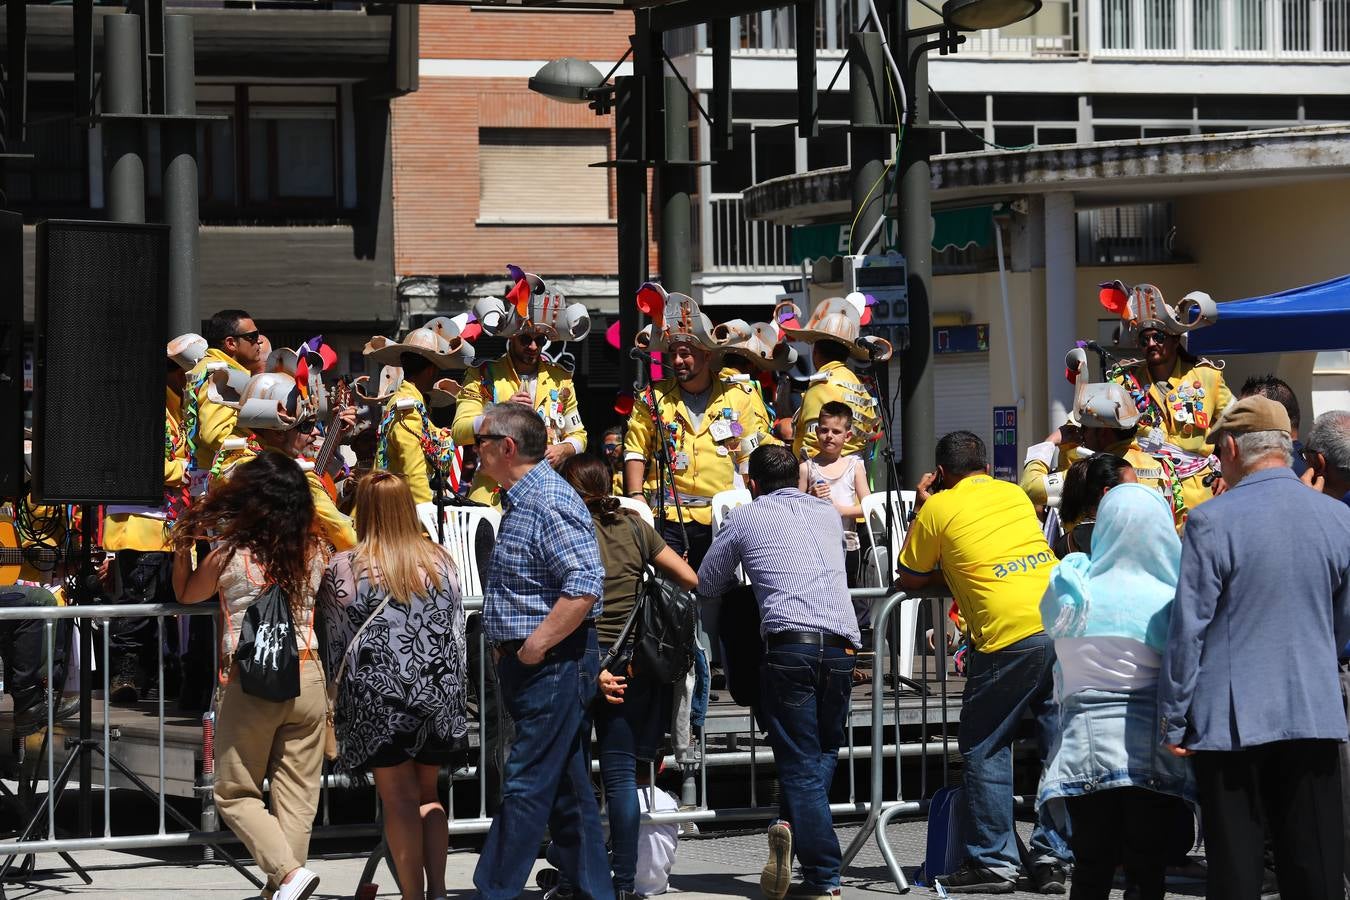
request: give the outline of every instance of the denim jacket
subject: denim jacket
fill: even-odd
[[[1051,802],[1051,816],[1060,821],[1068,819],[1059,800],[1106,789],[1133,786],[1177,796],[1194,805],[1198,799],[1190,761],[1170,754],[1157,739],[1157,701],[1154,689],[1125,693],[1083,689],[1062,698],[1059,709],[1059,732],[1040,782],[1037,807]]]

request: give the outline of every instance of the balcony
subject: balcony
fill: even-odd
[[[701,257],[700,271],[735,274],[797,271],[792,259],[791,228],[760,220],[751,220],[745,215],[744,202],[740,194],[712,194],[707,204],[701,204],[704,227],[703,240],[699,242]]]
[[[1108,58],[1173,59],[1195,61],[1222,60],[1269,61],[1323,61],[1350,59],[1350,0],[1088,0],[1093,57]]]

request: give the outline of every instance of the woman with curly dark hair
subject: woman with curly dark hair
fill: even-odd
[[[337,685],[335,710],[340,749],[339,764],[347,770],[371,769],[383,807],[385,833],[405,900],[440,900],[446,896],[445,872],[448,844],[448,815],[439,795],[438,778],[441,766],[450,762],[453,748],[467,733],[465,682],[466,659],[465,620],[457,572],[447,552],[424,536],[407,481],[388,471],[375,471],[360,479],[356,492],[358,546],[332,557],[319,594],[319,614],[325,662]]]
[[[324,676],[316,648],[313,624],[314,601],[323,571],[327,548],[316,529],[314,506],[306,476],[295,461],[276,451],[265,451],[213,485],[208,493],[181,516],[174,525],[175,587],[180,603],[198,603],[219,595],[222,606],[221,665],[216,696],[215,802],[224,821],[242,841],[265,874],[274,900],[302,900],[314,892],[320,878],[304,866],[318,801],[324,749],[327,702]],[[243,692],[233,657],[246,612],[273,585],[280,586],[289,604],[300,665],[300,694],[292,700],[273,701]],[[201,540],[211,541],[213,549],[193,568],[193,547]],[[271,813],[264,804],[261,788],[265,778],[271,782]]]

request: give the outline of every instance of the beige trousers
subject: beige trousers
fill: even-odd
[[[289,872],[304,864],[320,795],[327,699],[321,667],[312,660],[301,661],[301,695],[293,700],[276,703],[244,694],[235,677],[227,684],[217,710],[215,803],[224,822],[244,844],[267,879],[268,892],[274,891]],[[271,813],[263,803],[262,785],[264,778],[270,778]]]

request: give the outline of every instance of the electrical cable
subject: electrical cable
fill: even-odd
[[[938,91],[930,86],[929,91],[938,101],[950,116],[964,130],[988,146],[995,149],[1013,151],[1031,149],[1035,147],[1035,143],[1019,146],[1008,146],[989,141],[983,135],[969,127],[963,120],[952,111]]]

